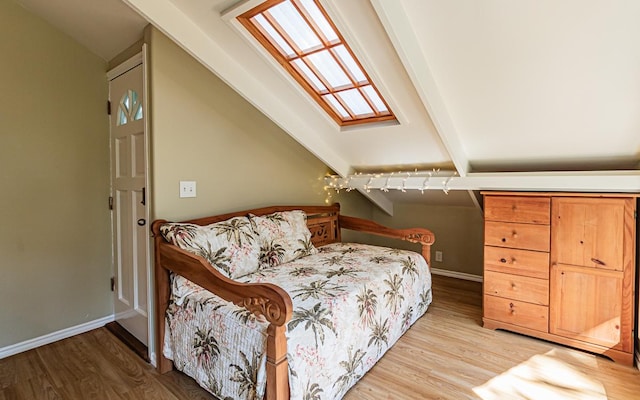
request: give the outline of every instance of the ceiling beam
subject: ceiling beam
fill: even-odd
[[[464,177],[469,171],[469,163],[460,139],[451,117],[437,87],[436,83],[422,49],[401,1],[375,0],[370,0],[383,25],[423,104],[431,118],[438,133],[459,175]]]
[[[470,173],[459,181],[454,177],[449,183],[449,189],[454,190],[458,189],[471,190],[511,190],[534,191],[559,191],[582,192],[611,192],[640,193],[640,170],[630,170],[628,171],[577,171],[555,172],[499,173]]]
[[[469,173],[465,176],[436,176],[429,178],[422,176],[396,176],[391,178],[383,176],[379,177],[370,174],[349,176],[348,185],[331,184],[333,177],[326,177],[328,185],[335,188],[344,189],[348,187],[360,190],[365,189],[371,192],[389,190],[442,190],[446,192],[453,190],[463,190],[467,191],[482,190],[535,191],[590,192],[607,192],[640,193],[640,170],[630,170],[626,171],[577,171],[555,172],[529,172]]]

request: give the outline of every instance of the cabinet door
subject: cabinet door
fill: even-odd
[[[623,273],[600,269],[560,265],[553,265],[551,272],[550,317],[549,325],[550,333],[574,339],[625,351],[630,351],[632,343],[629,313],[632,304],[623,297]]]
[[[552,226],[551,230],[552,260],[559,264],[573,265],[619,271],[623,270],[625,219],[625,199],[587,198],[566,198],[561,197],[552,199]]]

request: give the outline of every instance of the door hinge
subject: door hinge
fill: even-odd
[[[115,290],[115,277],[111,277],[110,280],[110,287],[112,292],[116,291]]]
[[[107,111],[108,115],[111,115],[111,102],[109,101],[107,101]]]
[[[113,210],[113,197],[111,196],[110,195],[108,203],[109,205],[109,210]]]

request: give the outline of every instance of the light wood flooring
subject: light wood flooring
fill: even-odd
[[[555,389],[558,398],[575,398],[640,399],[640,371],[586,353],[511,333],[481,328],[481,284],[434,276],[434,300],[428,311],[346,395],[344,400],[377,399],[480,399],[485,400],[519,398],[551,400]],[[138,357],[103,327],[71,338],[0,360],[0,400],[13,399],[214,399],[191,379],[176,371],[159,376],[153,368]],[[520,393],[520,398],[505,393],[492,379],[499,376],[502,382],[514,382],[516,367],[521,370],[540,357],[546,357],[550,364],[535,364],[546,376],[527,376],[527,385],[541,385],[540,396]],[[556,382],[550,382],[549,375],[553,375],[561,381],[572,382],[581,377],[592,381],[606,393],[605,397],[590,397],[586,390],[573,389],[571,396],[567,397]],[[473,388],[490,385],[481,398]]]

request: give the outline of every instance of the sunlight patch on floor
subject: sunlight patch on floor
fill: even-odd
[[[535,355],[528,360],[491,379],[481,386],[476,387],[472,390],[484,400],[500,400],[504,399],[521,400],[532,400],[536,399],[553,400],[557,399],[606,400],[607,396],[604,386],[598,381],[581,372],[574,366],[560,359],[556,351],[552,350],[544,354]]]

